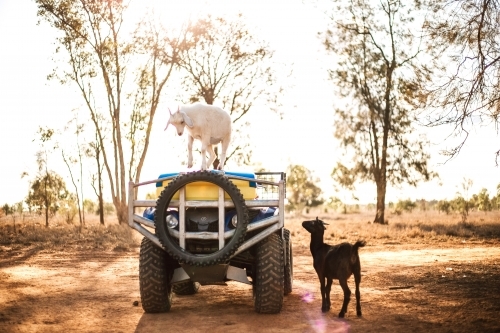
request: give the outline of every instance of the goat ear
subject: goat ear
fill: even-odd
[[[325,225],[330,225],[327,223],[323,222],[323,221],[318,219],[318,218],[317,216],[315,222],[320,223],[324,226]]]
[[[326,229],[326,225],[330,225],[329,224],[324,222],[324,221],[319,220],[317,216],[316,221],[317,221],[321,222],[324,229],[325,231]]]
[[[168,109],[170,116],[168,121],[164,130],[167,130],[168,126],[169,126],[171,117],[172,117],[172,113],[169,107]]]
[[[166,126],[164,130],[166,131],[170,123],[171,117],[172,119],[172,114],[169,108],[170,115],[169,120],[167,122]]]
[[[181,112],[181,116],[182,115],[185,122],[188,127],[192,128],[194,125],[191,119],[185,112]]]

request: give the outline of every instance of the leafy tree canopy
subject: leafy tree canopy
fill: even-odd
[[[320,180],[313,178],[311,171],[300,165],[290,165],[287,171],[287,179],[286,183],[287,189],[288,209],[293,210],[300,210],[304,207],[314,207],[322,204],[324,200],[321,198],[322,190],[316,185]]]
[[[25,201],[29,208],[41,214],[44,210],[46,214],[46,217],[55,215],[55,214],[59,209],[64,199],[66,199],[69,194],[66,188],[66,185],[61,176],[49,170],[47,173],[41,174],[36,177],[31,184],[29,193]],[[48,220],[46,220],[46,226],[48,226]]]

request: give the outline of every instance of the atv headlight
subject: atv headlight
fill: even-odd
[[[171,214],[167,216],[166,219],[167,226],[172,229],[176,227],[177,227],[178,223],[179,223],[177,218],[172,214]]]
[[[234,215],[231,219],[231,224],[234,225],[232,226],[236,228],[237,226],[237,215]]]

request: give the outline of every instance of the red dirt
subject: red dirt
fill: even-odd
[[[332,288],[332,310],[322,314],[318,280],[312,266],[312,260],[308,248],[294,243],[294,288],[292,293],[285,297],[282,313],[275,315],[260,315],[254,312],[251,286],[232,282],[225,286],[202,286],[198,294],[191,296],[174,296],[171,312],[162,314],[145,314],[140,305],[138,274],[138,251],[124,252],[82,251],[52,252],[0,247],[0,332],[260,332],[500,332],[500,245],[486,244],[453,246],[445,243],[442,248],[426,245],[381,245],[364,247],[360,251],[362,268],[361,299],[363,317],[356,318],[354,292],[345,319],[336,318],[342,303],[342,290],[335,282]],[[352,277],[348,283],[354,291],[354,283]]]

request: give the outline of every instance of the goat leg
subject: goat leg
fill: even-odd
[[[210,155],[209,160],[207,164],[207,167],[210,168],[215,160],[216,159],[216,155],[213,148],[213,145],[209,145],[208,144],[207,149],[208,147],[209,157]]]
[[[346,312],[347,312],[347,307],[350,300],[351,291],[350,290],[347,283],[347,279],[339,279],[339,282],[343,290],[344,294],[344,299],[342,308],[339,314],[339,317],[342,318],[344,317]]]
[[[327,302],[327,298],[325,280],[327,279],[323,278],[320,278],[320,287],[322,299],[322,312],[328,312],[330,309],[330,307]]]
[[[328,310],[327,310],[328,312],[331,308],[331,303],[330,298],[331,288],[333,280],[334,279],[328,278],[327,277],[326,291],[325,295],[326,299],[326,302]]]
[[[188,168],[191,168],[193,165],[193,161],[192,150],[193,142],[194,138],[190,135],[188,137]]]
[[[223,170],[225,164],[226,156],[226,152],[230,141],[230,137],[227,138],[222,140],[221,144],[221,148],[220,161],[218,168],[221,170]]]
[[[207,170],[207,161],[206,156],[207,148],[209,145],[204,141],[206,140],[202,140],[201,151],[201,159],[202,161],[201,166],[201,170]]]
[[[362,315],[360,301],[360,292],[359,288],[361,277],[361,276],[360,272],[355,272],[354,275],[355,280],[355,284],[356,290],[355,289],[356,301],[356,312],[358,317],[361,317]]]

